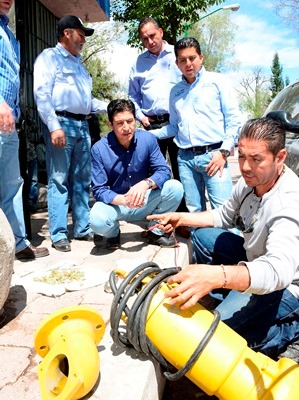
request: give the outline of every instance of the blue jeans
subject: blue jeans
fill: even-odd
[[[0,133],[0,206],[4,213],[12,229],[16,243],[16,253],[27,247],[30,243],[26,238],[26,232],[24,220],[22,195],[23,181],[22,177],[20,176],[19,157],[18,153],[19,149],[19,140],[17,132],[14,131],[10,134],[4,134]]]
[[[277,291],[263,295],[259,295],[248,293],[243,293],[233,290],[220,289],[211,292],[211,296],[220,301],[216,309],[221,313],[221,320],[246,339],[250,347],[274,358],[285,349],[288,344],[299,338],[299,300],[287,289]],[[225,230],[216,228],[204,228],[193,231],[192,239],[195,259],[197,263],[220,264],[236,264],[240,261],[247,261],[246,253],[243,247],[243,238]]]
[[[96,202],[91,210],[90,217],[91,226],[94,232],[109,238],[116,237],[119,232],[119,221],[124,221],[131,222],[145,220],[147,215],[156,214],[161,214],[166,212],[175,211],[178,207],[183,196],[183,189],[182,185],[179,181],[171,179],[165,182],[161,190],[160,189],[148,190],[146,196],[146,204],[140,208],[131,208],[124,206],[118,206],[102,203],[104,202]],[[160,235],[163,233],[157,229],[153,229],[153,233]],[[155,221],[150,221],[149,226],[155,225]]]
[[[197,212],[206,210],[206,205],[205,190],[206,188],[212,209],[221,205],[230,197],[232,190],[232,181],[230,172],[227,162],[226,164],[221,177],[220,177],[218,171],[215,176],[210,177],[205,170],[212,158],[213,152],[202,154],[197,154],[190,150],[185,150],[179,149],[178,154],[178,163],[180,179],[184,187],[186,204],[189,212]]]
[[[90,138],[87,121],[79,121],[69,118],[59,116],[60,124],[66,135],[66,146],[63,148],[52,146],[50,135],[47,127],[43,124],[43,132],[46,144],[46,159],[48,179],[48,204],[49,224],[50,236],[53,243],[68,237],[67,219],[68,215],[69,201],[72,209],[72,214],[74,237],[84,236],[91,231],[89,223],[89,199],[91,178],[90,167]]]

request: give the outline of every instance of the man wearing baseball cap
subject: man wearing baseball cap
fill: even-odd
[[[84,26],[82,22],[78,17],[72,15],[68,15],[63,17],[58,21],[57,26],[57,32],[59,36],[63,35],[65,29],[79,29],[83,31],[86,37],[93,35],[94,31],[94,29],[88,28]]]
[[[91,142],[87,121],[91,113],[96,114],[106,112],[107,104],[93,97],[91,93],[92,87],[91,77],[83,65],[80,56],[82,50],[85,43],[85,37],[90,36],[94,33],[93,29],[85,27],[79,17],[68,15],[61,18],[57,24],[57,34],[58,44],[53,48],[45,49],[36,59],[34,69],[34,93],[38,111],[43,123],[42,127],[47,149],[46,158],[48,178],[48,207],[50,236],[52,241],[52,245],[56,250],[65,252],[71,250],[68,234],[67,221],[68,216],[69,202],[72,210],[74,239],[92,241],[93,235],[89,223],[89,196],[91,179],[90,168],[90,146]]]

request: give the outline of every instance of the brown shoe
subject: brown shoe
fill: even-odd
[[[35,247],[31,244],[24,249],[20,251],[15,254],[15,259],[20,260],[33,260],[37,258],[45,257],[45,256],[49,255],[49,250],[45,247]]]

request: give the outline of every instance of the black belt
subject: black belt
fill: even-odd
[[[79,121],[84,120],[86,120],[90,118],[91,117],[90,115],[80,114],[76,114],[66,111],[55,111],[56,114],[62,116],[72,118]]]
[[[166,114],[151,115],[147,115],[147,117],[151,119],[152,121],[153,119],[152,123],[162,123],[169,122],[169,113],[164,113]]]
[[[219,142],[214,144],[202,146],[196,146],[184,149],[181,150],[191,151],[195,153],[197,153],[204,154],[216,149],[220,148],[223,142]]]

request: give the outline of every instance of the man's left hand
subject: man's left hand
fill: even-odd
[[[221,153],[222,152],[217,151],[213,153],[212,161],[211,159],[210,163],[207,165],[206,170],[206,171],[209,176],[214,176],[218,171],[221,178],[222,174],[226,161]]]
[[[0,104],[0,131],[5,134],[8,134],[12,132],[15,128],[15,123],[11,110],[9,106],[6,102],[4,102]]]
[[[50,133],[51,137],[51,141],[53,145],[53,146],[58,147],[65,147],[66,143],[66,139],[64,131],[62,129],[58,129],[54,131],[53,131]]]
[[[223,282],[223,274],[219,266],[215,266],[202,264],[190,265],[178,273],[170,277],[167,282],[169,284],[178,283],[178,285],[164,294],[166,298],[170,298],[169,303],[171,304],[175,304],[179,303],[181,309],[186,309],[195,305],[198,301],[212,290],[222,286]]]
[[[148,189],[148,184],[144,181],[140,181],[140,182],[131,187],[129,191],[126,193],[127,201],[127,205],[132,208],[139,208],[145,205],[146,194]]]

